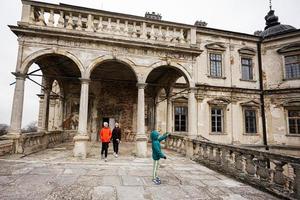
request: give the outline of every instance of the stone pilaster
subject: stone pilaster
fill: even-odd
[[[14,94],[13,101],[11,116],[11,120],[10,125],[9,134],[13,134],[20,135],[21,131],[22,117],[23,110],[24,94],[24,87],[26,75],[19,73],[14,73],[12,74],[16,76],[16,81]]]
[[[193,138],[197,136],[197,126],[196,105],[196,97],[195,99],[196,88],[190,88],[188,95],[188,136],[191,138]]]
[[[167,115],[166,120],[167,118],[166,128],[167,132],[172,132],[172,102],[169,96],[167,98]]]
[[[77,157],[86,158],[87,154],[87,143],[89,139],[89,138],[87,134],[87,122],[88,108],[89,88],[89,84],[90,80],[88,79],[81,79],[81,92],[80,99],[79,118],[78,133],[74,138],[74,143],[75,141],[73,152],[75,157]]]
[[[137,126],[136,145],[136,153],[138,157],[146,157],[147,155],[147,137],[145,131],[145,116],[144,112],[145,108],[145,97],[144,92],[146,85],[145,83],[137,83],[138,90],[137,115]]]

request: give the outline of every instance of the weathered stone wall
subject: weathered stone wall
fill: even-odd
[[[90,93],[93,97],[93,101],[92,108],[90,108],[89,119],[89,123],[93,125],[88,125],[92,140],[94,140],[98,137],[92,136],[98,133],[98,132],[102,126],[102,118],[113,118],[120,123],[120,126],[123,132],[123,138],[129,131],[132,135],[136,133],[136,128],[135,124],[133,120],[133,116],[136,111],[134,108],[134,104],[136,104],[137,96],[137,91],[135,85],[131,83],[103,82],[92,82],[90,89]]]

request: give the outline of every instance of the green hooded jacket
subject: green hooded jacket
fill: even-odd
[[[152,131],[150,136],[152,141],[152,156],[153,160],[160,160],[158,159],[163,158],[166,156],[162,153],[161,149],[160,144],[161,141],[166,139],[168,135],[168,133],[166,133],[161,136],[159,136],[159,133],[155,130],[153,131]]]

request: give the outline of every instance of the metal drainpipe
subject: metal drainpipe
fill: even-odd
[[[261,111],[262,122],[263,140],[263,144],[265,145],[265,149],[268,150],[269,150],[267,139],[266,124],[265,112],[264,97],[263,79],[262,63],[261,50],[261,44],[262,40],[261,40],[257,43],[258,61],[259,73],[260,91],[260,95],[261,107],[260,105]]]

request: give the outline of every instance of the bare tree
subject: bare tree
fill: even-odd
[[[0,136],[6,134],[8,131],[9,126],[6,124],[0,124]]]
[[[23,129],[22,130],[23,133],[36,132],[37,132],[37,121],[33,121],[31,122]]]

